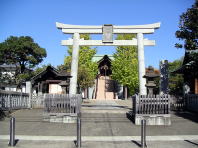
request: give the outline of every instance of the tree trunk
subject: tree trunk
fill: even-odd
[[[85,88],[84,91],[84,97],[86,100],[88,96],[87,92],[87,88]]]
[[[20,63],[20,73],[24,73],[25,69],[25,67],[24,63]]]
[[[87,88],[87,99],[89,99],[89,88]]]
[[[124,86],[124,99],[127,100],[128,96],[128,90],[127,86]]]

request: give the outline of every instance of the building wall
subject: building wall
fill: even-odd
[[[60,85],[56,84],[49,84],[49,94],[61,94],[62,93],[62,89]]]
[[[196,77],[195,82],[195,94],[198,94],[198,79]]]

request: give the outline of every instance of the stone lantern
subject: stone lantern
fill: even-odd
[[[151,66],[149,66],[147,70],[145,76],[144,74],[144,78],[146,78],[146,85],[144,86],[146,86],[148,91],[148,95],[153,95],[153,90],[156,86],[155,81],[154,83],[154,79],[160,76],[159,74],[155,72],[153,67]]]

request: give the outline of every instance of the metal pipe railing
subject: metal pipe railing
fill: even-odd
[[[81,148],[81,114],[80,111],[77,115],[77,148]]]
[[[142,120],[141,121],[141,147],[143,148],[147,147],[146,144],[146,120],[144,119]]]
[[[15,146],[15,119],[16,118],[12,117],[10,119],[10,137],[9,146]]]

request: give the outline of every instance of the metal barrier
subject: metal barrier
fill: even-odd
[[[81,148],[81,113],[78,113],[77,116],[77,148]]]
[[[12,117],[10,119],[10,135],[9,146],[15,146],[15,141],[16,143],[15,138],[15,119],[16,118]]]
[[[142,120],[141,121],[141,147],[143,148],[147,147],[146,142],[146,120],[144,119]]]

